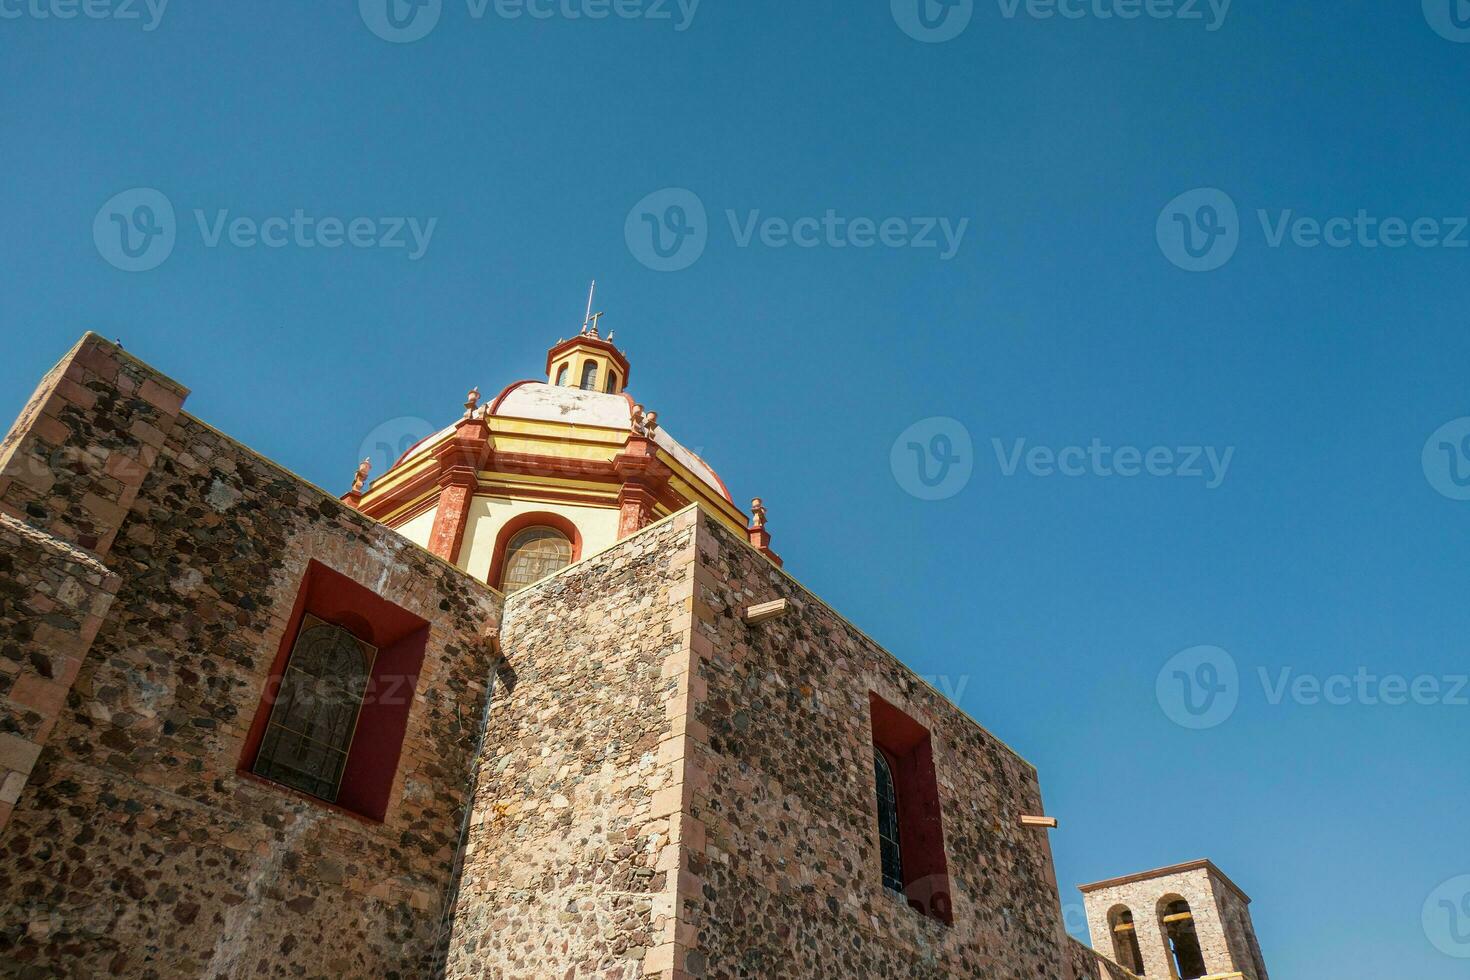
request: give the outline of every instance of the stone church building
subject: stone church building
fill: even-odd
[[[1206,860],[1084,886],[1092,949],[1066,936],[1037,770],[782,570],[761,503],[739,508],[718,475],[631,395],[632,365],[593,320],[549,351],[543,375],[445,412],[451,421],[370,481],[366,465],[345,496],[327,494],[184,411],[185,387],[92,333],[48,372],[0,449],[0,977],[667,978],[991,978],[995,980],[1268,979],[1244,892]]]

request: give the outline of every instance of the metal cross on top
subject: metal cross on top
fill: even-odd
[[[606,314],[600,311],[594,314],[592,310],[595,292],[596,281],[592,280],[590,287],[584,321],[581,331],[582,336],[589,334],[594,337],[598,337],[598,320]]]

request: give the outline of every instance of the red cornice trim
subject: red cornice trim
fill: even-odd
[[[580,531],[574,523],[563,516],[548,512],[528,512],[512,518],[498,531],[488,581],[491,586],[499,591],[504,571],[504,564],[506,547],[513,536],[530,527],[543,526],[550,527],[567,536],[572,546],[571,562],[581,560],[583,543]]]

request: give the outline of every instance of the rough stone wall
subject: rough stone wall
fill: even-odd
[[[1140,980],[1137,976],[1069,936],[1066,944],[1067,962],[1065,976],[1071,980]]]
[[[117,578],[93,556],[0,513],[0,828],[2,832],[65,705],[66,696],[117,589]]]
[[[457,978],[672,977],[676,952],[674,894],[684,788],[678,749],[685,705],[694,553],[694,511],[686,511],[508,598],[502,633],[505,674],[492,699],[446,976]]]
[[[1243,909],[1245,904],[1234,890],[1214,877],[1206,867],[1202,867],[1126,883],[1085,893],[1085,903],[1092,943],[1096,950],[1113,950],[1112,939],[1108,932],[1108,914],[1116,905],[1124,905],[1132,911],[1147,976],[1172,976],[1168,942],[1160,918],[1160,904],[1167,896],[1179,896],[1189,903],[1208,976],[1243,973],[1250,980],[1264,980],[1250,961],[1237,959],[1227,938],[1225,925],[1231,905],[1221,906],[1221,897]]]
[[[1253,925],[1248,903],[1233,889],[1218,879],[1212,879],[1212,887],[1226,940],[1235,969],[1240,971],[1251,980],[1269,980],[1264,960]]]
[[[100,623],[0,839],[0,975],[81,977],[428,976],[446,937],[445,915],[475,739],[490,666],[484,636],[498,624],[499,595],[188,416],[180,415],[161,441],[133,361],[94,340],[79,347],[89,373],[68,396],[77,404],[93,397],[95,422],[63,414],[68,431],[39,432],[45,412],[23,415],[22,433],[8,440],[7,468],[41,437],[74,449],[43,500],[34,483],[13,479],[4,492],[49,533],[106,557],[117,594]],[[314,558],[431,624],[386,819],[376,824],[239,772],[246,737],[308,564]],[[66,558],[67,543],[23,542],[8,527],[0,538],[0,607],[35,627],[3,648],[5,661],[31,665],[55,652],[55,634],[77,619],[63,608],[32,618],[48,587],[81,612],[86,590],[107,584],[85,556]],[[149,464],[144,472],[106,464],[117,453]],[[32,575],[28,555],[47,550],[57,557]],[[64,559],[81,570],[55,581]],[[138,479],[135,493],[107,473]],[[50,667],[64,677],[73,664]]]
[[[1021,815],[1044,813],[1035,770],[896,660],[713,519],[701,514],[695,582],[688,771],[691,841],[679,888],[681,926],[694,934],[683,965],[690,975],[710,978],[983,977],[992,980],[1043,980],[1064,975],[1062,920],[1046,832],[1020,826]],[[932,736],[953,905],[953,927],[924,916],[896,900],[882,888],[874,787],[870,692],[874,692],[928,728]],[[794,610],[761,625],[747,626],[741,615],[747,606],[780,598],[792,600]]]

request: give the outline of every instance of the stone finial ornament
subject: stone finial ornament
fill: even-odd
[[[755,530],[764,529],[767,521],[767,511],[761,498],[757,497],[752,500],[751,505],[751,529]]]
[[[481,396],[477,386],[470,390],[467,395],[467,399],[464,406],[466,410],[463,418],[468,419],[473,418]]]
[[[352,493],[357,494],[363,493],[362,492],[372,467],[372,463],[370,458],[365,458],[359,465],[357,469],[352,487]]]
[[[658,424],[657,420],[658,416],[657,412],[646,412],[642,404],[634,404],[631,413],[631,426],[634,433],[647,438],[652,438],[656,432]]]

